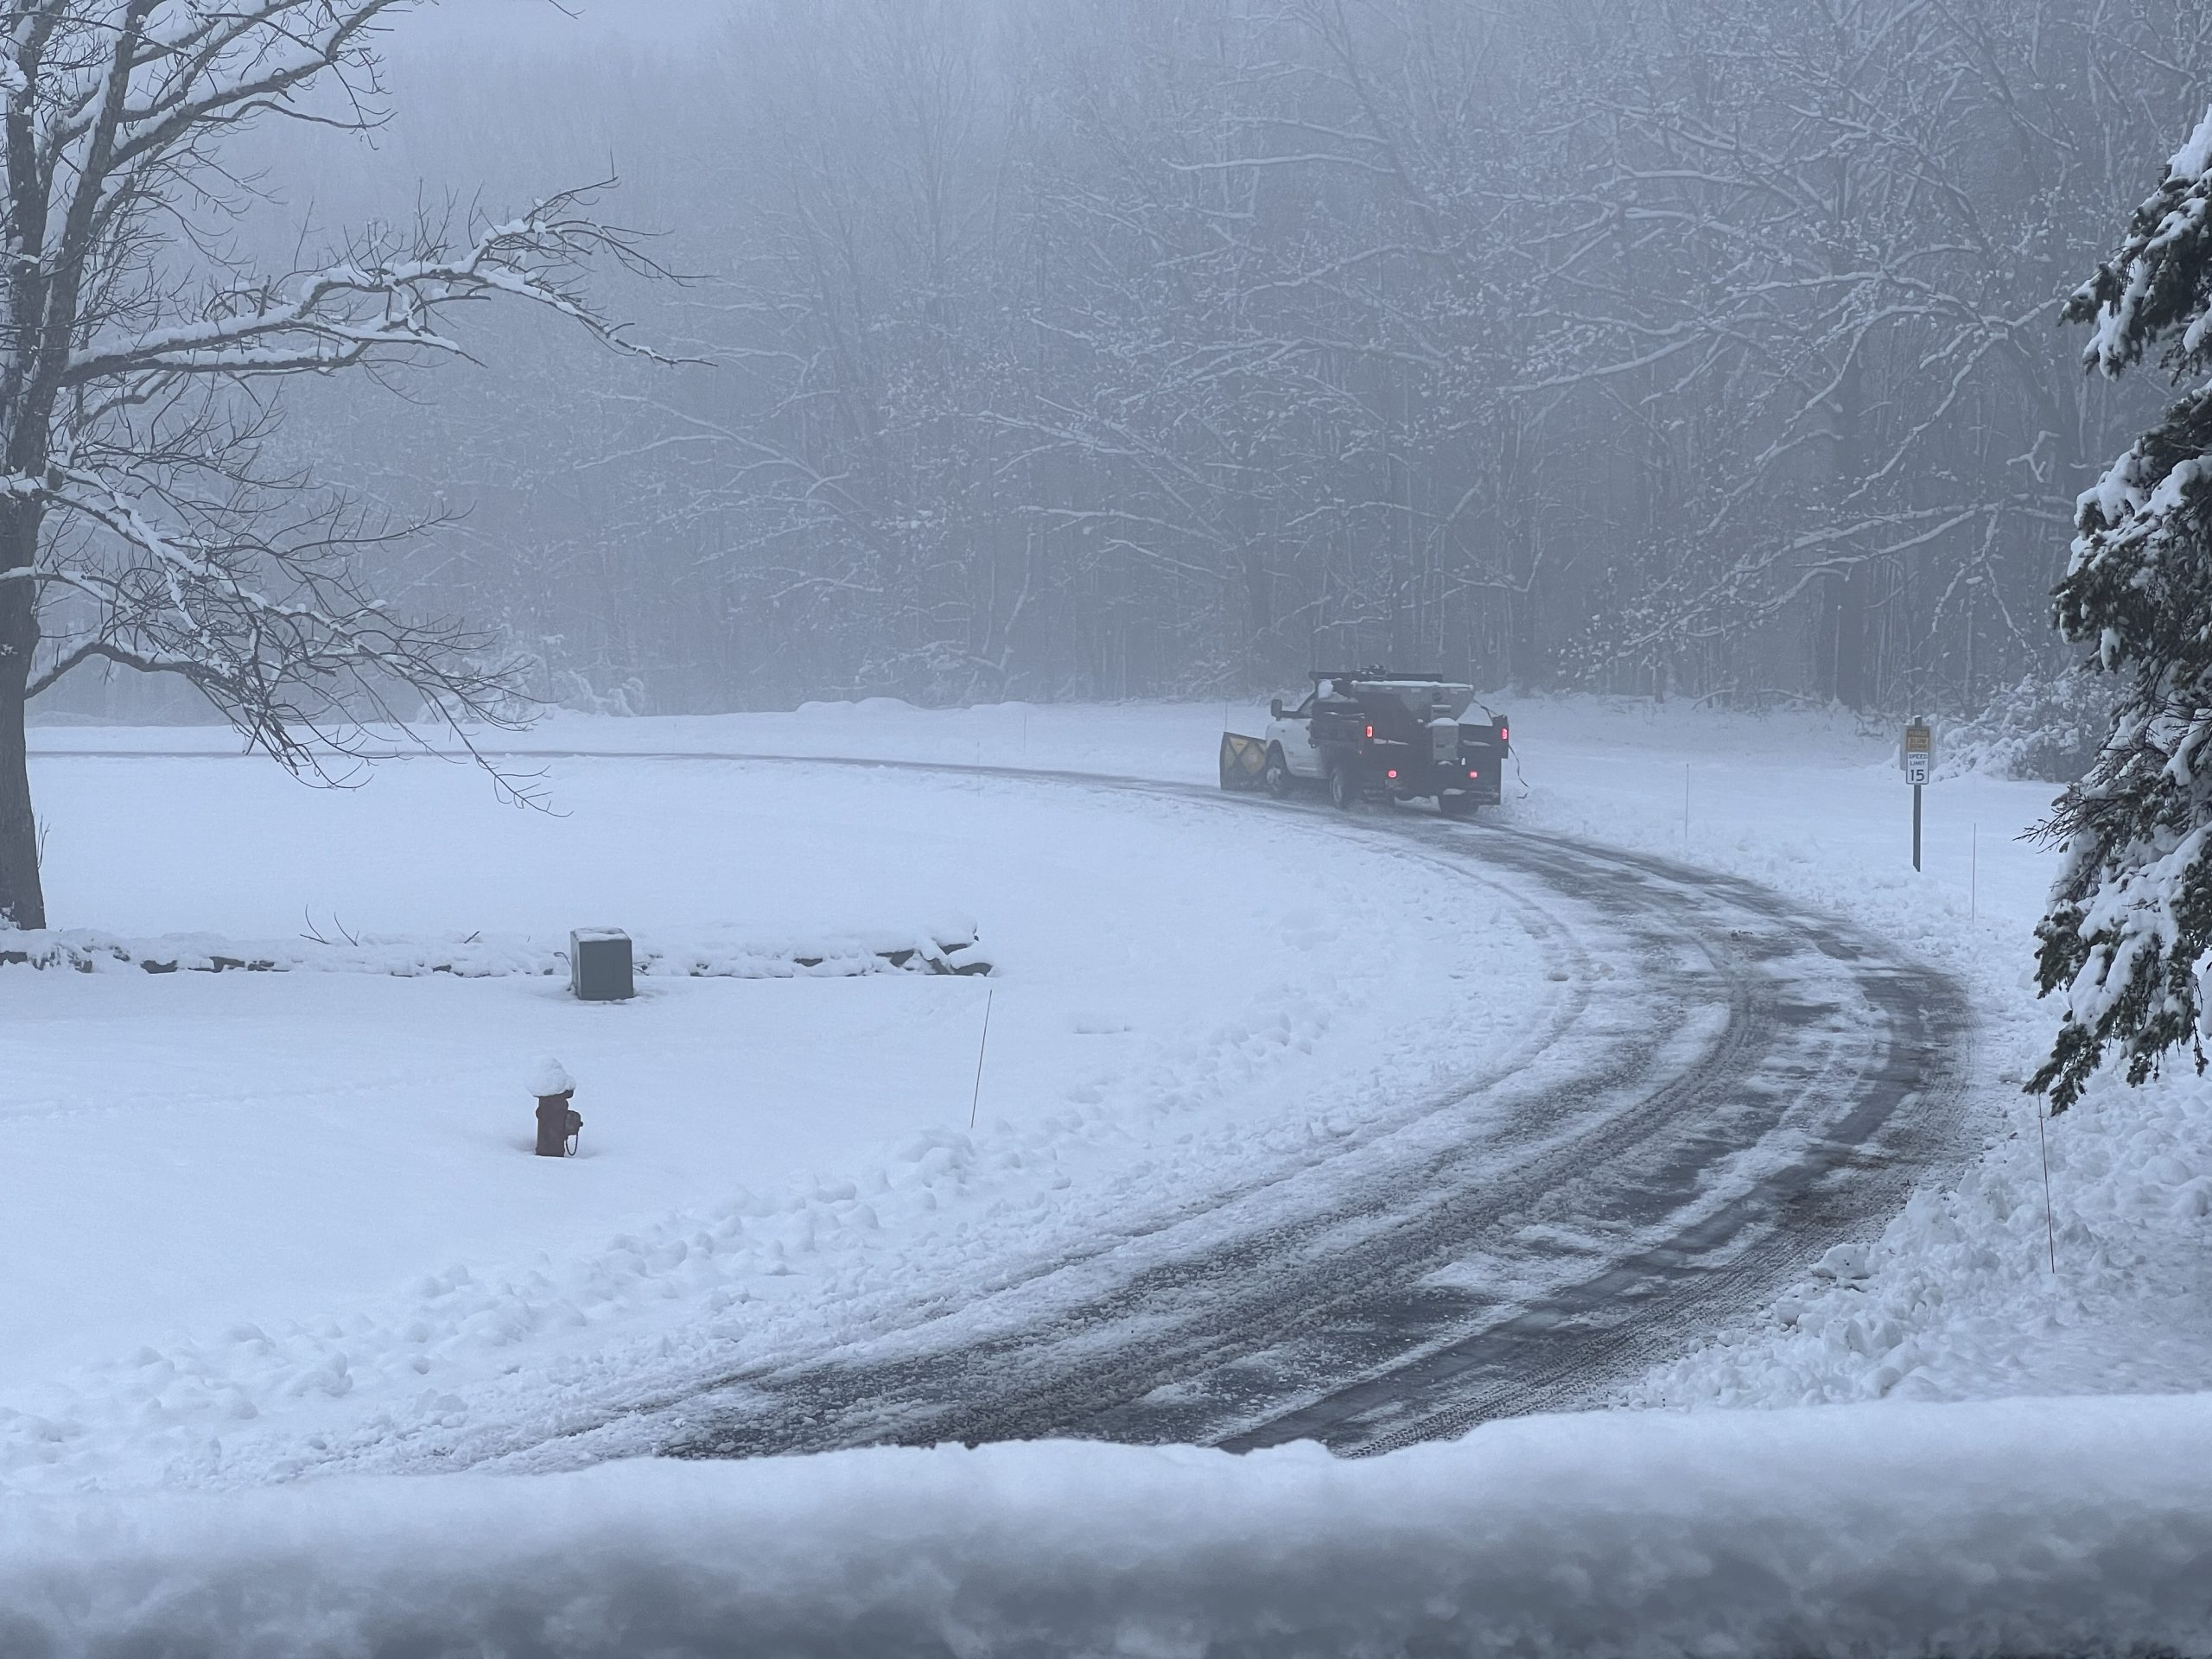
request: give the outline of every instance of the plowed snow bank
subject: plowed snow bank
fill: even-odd
[[[1576,1655],[2204,1652],[2212,1637],[2212,1396],[1788,1412],[1535,1418],[1487,1427],[1464,1441],[1345,1463],[1305,1446],[1249,1455],[1071,1444],[870,1452],[732,1465],[621,1464],[564,1477],[328,1482],[245,1494],[0,1506],[0,1647],[10,1652],[410,1655],[1121,1653]]]

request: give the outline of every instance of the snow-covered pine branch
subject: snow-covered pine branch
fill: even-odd
[[[2122,680],[2113,728],[2089,772],[2062,797],[2046,832],[2063,843],[2067,860],[2039,932],[2041,990],[2065,995],[2065,1016],[2051,1054],[2031,1084],[2060,1111],[2077,1098],[2109,1051],[2116,1051],[2131,1084],[2145,1080],[2166,1052],[2186,1045],[2203,1069],[2204,975],[2212,969],[2212,110],[2171,161],[2159,189],[2135,212],[2121,247],[2069,302],[2068,318],[2093,326],[2088,365],[2114,376],[2158,346],[2180,391],[2158,425],[2139,439],[2081,499],[2070,565],[2056,594],[2056,623],[2069,641],[2090,648],[2089,668]]]
[[[426,217],[404,232],[369,231],[312,268],[272,276],[243,268],[228,252],[227,225],[264,203],[221,156],[224,141],[245,126],[278,118],[366,132],[384,119],[377,37],[413,0],[0,0],[0,145],[6,169],[0,226],[9,257],[0,274],[0,923],[45,924],[23,734],[27,702],[81,664],[98,664],[183,679],[212,702],[250,742],[296,772],[333,782],[378,745],[364,726],[430,719],[456,731],[512,718],[518,675],[486,633],[455,621],[405,620],[368,588],[355,555],[395,532],[264,460],[284,378],[469,353],[453,325],[465,306],[496,299],[538,308],[617,352],[659,361],[591,299],[585,274],[611,263],[637,275],[662,275],[634,237],[593,216],[594,188],[552,194],[514,216],[451,228]]]

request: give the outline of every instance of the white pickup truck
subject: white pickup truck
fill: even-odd
[[[1264,738],[1224,737],[1221,778],[1224,787],[1263,787],[1280,798],[1304,783],[1320,786],[1340,808],[1363,798],[1408,799],[1433,797],[1446,817],[1471,817],[1477,806],[1500,802],[1503,766],[1510,751],[1510,727],[1503,718],[1489,714],[1471,723],[1464,717],[1474,699],[1471,687],[1431,676],[1369,671],[1313,674],[1312,692],[1294,708],[1274,700]]]

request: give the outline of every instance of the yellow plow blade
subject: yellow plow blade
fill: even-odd
[[[1220,748],[1220,786],[1224,790],[1253,790],[1262,786],[1266,750],[1265,740],[1224,732]]]

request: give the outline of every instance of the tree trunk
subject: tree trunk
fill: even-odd
[[[39,640],[36,584],[11,574],[35,568],[41,517],[32,505],[17,500],[0,509],[0,925],[35,931],[48,925],[39,862],[38,834],[28,776],[26,735],[27,689]]]
[[[1835,583],[1835,644],[1834,696],[1846,707],[1858,712],[1866,709],[1872,700],[1868,668],[1869,569],[1865,563],[1853,563]]]
[[[0,925],[41,930],[47,923],[39,865],[37,831],[28,776],[25,692],[37,639],[35,611],[31,582],[0,580]]]

